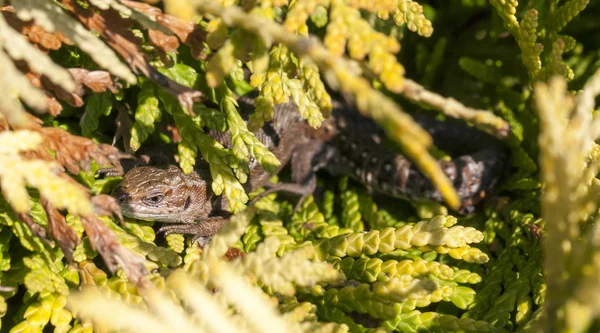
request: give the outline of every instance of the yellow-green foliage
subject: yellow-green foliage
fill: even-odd
[[[165,12],[195,22],[204,40],[181,39],[176,52],[163,53],[155,38],[165,43],[187,29],[186,22],[117,0],[56,1],[50,0],[13,0],[14,16],[50,33],[58,31],[72,41],[53,49],[38,49],[35,32],[18,32],[9,16],[0,12],[0,214],[0,315],[5,332],[102,332],[113,329],[144,332],[390,332],[593,332],[598,330],[600,278],[597,242],[599,146],[600,124],[594,103],[600,89],[597,19],[600,5],[588,0],[540,1],[489,0],[425,1],[395,0],[302,0],[250,1],[166,0],[160,3]],[[373,118],[440,190],[447,203],[380,201],[358,183],[319,174],[319,190],[292,215],[295,203],[271,194],[247,209],[247,200],[257,193],[244,193],[251,158],[273,173],[281,164],[252,133],[272,119],[275,105],[292,102],[309,125],[317,129],[333,108],[330,89],[351,99],[363,115]],[[109,193],[119,178],[95,179],[96,163],[73,169],[74,162],[86,164],[93,141],[78,146],[64,137],[53,145],[76,150],[67,159],[43,148],[52,137],[38,128],[32,110],[44,127],[56,127],[136,153],[161,142],[177,151],[178,163],[185,173],[193,170],[200,158],[209,163],[213,193],[226,196],[232,211],[237,213],[203,251],[182,235],[156,236],[154,223],[126,219],[122,224],[106,216],[96,219],[96,236],[90,220],[95,214],[111,213],[89,194]],[[431,154],[432,137],[415,123],[407,111],[415,111],[416,106],[440,111],[440,118],[455,117],[504,140],[510,151],[510,168],[501,184],[475,214],[462,218],[449,214],[459,203],[454,187]],[[67,69],[75,67],[92,71],[107,70],[117,90],[95,93],[75,80]],[[99,14],[114,10],[112,20],[129,18],[131,27],[106,20],[108,33],[89,31],[68,8],[70,4]],[[98,37],[122,32],[126,29],[139,39],[139,48],[122,57]],[[258,89],[254,110],[244,122],[234,97]],[[208,129],[230,132],[233,146],[229,150],[207,134]],[[47,115],[54,97],[62,101],[62,114]],[[188,89],[202,93],[202,101],[186,104]],[[83,105],[67,104],[65,95],[83,99]],[[75,237],[71,264],[65,242]],[[150,63],[167,78],[147,74]],[[52,208],[66,219],[52,219]],[[176,128],[180,140],[164,128]],[[243,66],[252,71],[246,83]]]
[[[39,189],[41,195],[47,197],[56,208],[67,209],[75,214],[89,214],[92,210],[91,203],[85,199],[86,195],[81,188],[58,176],[60,165],[40,160],[25,160],[19,154],[20,152],[35,149],[41,143],[42,137],[37,133],[32,131],[22,130],[23,131],[5,132],[0,133],[0,178],[3,194],[17,213],[27,213],[30,208],[29,197],[27,192],[26,185]]]
[[[594,224],[582,232],[581,225],[595,222],[598,208],[597,202],[598,182],[596,175],[598,171],[598,159],[594,141],[598,136],[597,128],[600,120],[589,112],[594,106],[594,100],[600,91],[600,72],[596,72],[576,98],[567,93],[565,79],[555,77],[548,85],[540,83],[536,87],[536,105],[542,127],[539,138],[541,145],[540,168],[545,187],[541,197],[542,211],[547,233],[547,241],[544,247],[546,255],[555,259],[547,261],[544,266],[547,274],[548,296],[545,302],[544,316],[538,325],[538,330],[546,330],[554,325],[580,331],[587,329],[600,314],[597,304],[598,300],[598,280],[600,276],[598,250],[595,239],[598,225]],[[563,313],[562,317],[556,314]]]

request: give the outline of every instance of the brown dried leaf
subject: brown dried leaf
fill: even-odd
[[[150,5],[146,3],[142,3],[134,1],[125,0],[121,0],[120,2],[125,5],[142,13],[150,17],[151,18],[156,20],[156,15],[162,13],[162,11],[158,8],[154,6]]]
[[[30,81],[33,86],[42,90],[41,75],[32,72],[26,62],[22,61],[15,61],[15,65],[16,65],[18,69],[22,71],[27,79]]]
[[[73,80],[76,84],[76,89],[75,87],[74,92],[78,95],[83,97],[85,93],[85,90],[83,86],[83,82],[88,74],[89,70],[82,68],[72,68],[68,69],[68,70],[72,76]]]
[[[49,156],[47,150],[54,151],[56,161],[63,166],[70,172],[76,174],[82,170],[89,171],[91,162],[95,160],[98,165],[112,165],[118,168],[122,168],[119,160],[123,154],[115,147],[105,144],[98,144],[90,139],[73,135],[60,128],[48,127],[41,127],[37,129],[44,136],[44,141],[39,149],[35,151],[38,157],[48,159],[45,155]]]
[[[49,91],[53,91],[60,99],[76,107],[79,107],[83,105],[82,97],[85,92],[81,86],[77,87],[76,88],[73,93],[69,93],[59,86],[54,85],[48,78],[32,71],[26,61],[14,61],[16,66],[25,76],[31,83],[35,87],[43,90],[47,97],[48,106],[50,113],[54,116],[58,115],[62,111],[62,107],[50,93]]]
[[[131,139],[131,129],[133,126],[133,122],[131,118],[128,113],[127,109],[124,106],[120,105],[117,108],[118,111],[116,119],[116,123],[117,129],[114,136],[113,141],[113,146],[119,139],[123,139],[123,144],[125,148],[127,153],[133,153],[130,143]]]
[[[81,98],[85,94],[84,85],[94,92],[98,93],[106,91],[107,89],[111,91],[111,93],[116,94],[122,86],[118,83],[112,80],[112,78],[109,72],[100,70],[92,71],[81,68],[71,68],[68,69],[77,85],[75,91]]]
[[[47,99],[48,111],[53,117],[58,116],[62,112],[63,108],[61,104],[46,90],[42,88],[41,76],[30,71],[29,67],[27,66],[25,62],[15,62],[20,68],[18,69],[23,70],[23,66],[27,67],[27,72],[25,72],[25,76],[30,82],[34,87],[38,88],[43,90],[45,94]]]
[[[50,94],[46,92],[48,99],[47,104],[48,102],[48,113],[54,117],[58,116],[62,112],[63,108],[61,104],[57,101],[57,99],[51,96],[50,95]]]
[[[117,216],[122,226],[125,223],[119,206],[115,198],[109,195],[103,194],[93,196],[91,200],[94,206],[94,209],[97,214],[105,216]]]
[[[119,243],[117,235],[99,219],[94,215],[80,217],[92,248],[101,255],[109,270],[113,273],[121,266],[128,279],[141,289],[145,289],[151,285],[147,277],[148,273],[144,265],[145,259],[129,250]]]
[[[115,166],[112,168],[108,168],[110,175],[123,175],[125,171],[140,165],[146,165],[149,161],[138,158],[131,154],[121,152],[117,148],[107,144],[99,144],[88,138],[73,135],[60,128],[54,127],[41,127],[41,121],[37,118],[31,117],[40,123],[35,126],[28,129],[40,132],[44,138],[42,145],[36,150],[23,153],[36,158],[56,161],[71,173],[76,174],[82,170],[89,171],[92,160],[101,166]],[[54,157],[48,152],[53,151]]]
[[[47,77],[41,75],[41,81],[43,86],[48,90],[53,91],[56,96],[60,99],[75,107],[80,107],[84,104],[82,98],[85,92],[77,89],[72,93],[66,91],[59,86],[54,85]]]
[[[166,130],[169,134],[169,136],[174,143],[179,143],[182,139],[182,138],[177,127],[171,124],[167,124],[166,129]]]
[[[32,43],[41,46],[42,49],[53,50],[58,50],[62,45],[61,38],[57,35],[48,33],[39,26],[35,25],[31,25],[23,30],[23,34],[27,36]]]
[[[79,243],[80,239],[72,228],[67,225],[64,216],[53,206],[50,203],[47,199],[41,198],[41,202],[47,215],[48,221],[48,231],[54,240],[58,242],[58,244],[69,263],[73,263],[73,258],[72,254],[76,247]]]
[[[171,15],[163,14],[159,8],[147,4],[126,0],[120,1],[127,6],[137,10],[152,18],[175,34],[180,40],[191,48],[192,56],[198,59],[205,59],[207,50],[204,45],[204,41],[206,40],[207,32],[200,26]]]
[[[149,38],[152,44],[156,46],[160,51],[165,53],[168,52],[176,52],[179,45],[179,40],[174,36],[170,36],[158,30],[148,30]]]
[[[194,24],[173,16],[164,14],[160,14],[156,15],[157,22],[166,27],[174,33],[180,40],[185,42],[194,29]]]
[[[186,91],[179,91],[179,89],[165,89],[170,93],[176,95],[178,100],[184,107],[188,111],[190,115],[195,116],[195,114],[193,111],[193,105],[194,101],[199,102],[202,95],[199,91],[190,90]],[[169,88],[173,88],[172,85],[169,85]]]
[[[61,0],[60,2],[71,12],[75,15],[78,20],[87,28],[100,34],[113,49],[129,62],[130,67],[135,70],[139,70],[143,72],[144,67],[149,66],[140,50],[141,40],[134,35],[129,29],[133,22],[129,19],[121,17],[119,13],[111,9],[105,11],[99,10],[95,12],[94,7],[90,5],[90,8],[84,8],[76,4],[74,0]]]
[[[3,131],[5,131],[9,129],[9,127],[8,123],[4,117],[0,114],[0,132]]]
[[[117,87],[112,80],[109,72],[105,71],[91,71],[84,77],[83,84],[87,87],[91,89],[92,91],[97,93],[102,92],[108,89],[114,94],[118,93]]]
[[[46,229],[45,229],[40,225],[34,222],[30,215],[27,213],[20,213],[22,214],[18,214],[19,219],[25,223],[29,228],[35,236],[39,238],[49,245],[52,246],[54,245],[52,241],[48,236]]]
[[[157,22],[169,29],[184,43],[190,47],[192,56],[197,59],[204,60],[207,58],[207,49],[204,44],[208,33],[200,26],[173,16],[164,14],[156,15]]]
[[[13,6],[8,6],[4,7],[0,7],[0,11],[9,25],[14,29],[28,38],[30,42],[38,47],[42,51],[47,53],[50,50],[59,50],[63,43],[69,45],[73,45],[73,42],[68,39],[67,37],[60,33],[48,33],[38,25],[34,24],[33,21],[22,21],[16,17]]]
[[[26,75],[35,86],[41,88],[42,85],[46,90],[53,91],[57,97],[75,107],[79,107],[83,106],[83,98],[86,93],[84,85],[94,92],[99,93],[109,90],[114,94],[118,93],[118,89],[122,86],[113,82],[109,72],[100,70],[96,71],[90,71],[80,68],[72,68],[68,70],[73,77],[76,87],[72,93],[67,92],[59,86],[54,85],[50,80],[43,76],[29,72]],[[60,108],[58,113],[50,113],[54,116],[58,115],[62,110],[62,106],[54,100]],[[52,100],[51,94],[47,93]],[[41,87],[39,85],[41,81]]]

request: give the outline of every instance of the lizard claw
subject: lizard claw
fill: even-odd
[[[249,205],[252,205],[262,198],[273,193],[282,192],[301,196],[299,200],[294,209],[294,214],[300,207],[303,201],[316,190],[316,178],[313,176],[306,184],[288,183],[278,183],[274,184],[270,183],[265,186],[266,190],[260,193],[250,201]]]
[[[178,234],[185,234],[188,228],[186,228],[187,224],[173,224],[171,225],[166,225],[159,228],[156,232],[158,234],[163,234],[164,236],[168,236],[168,235],[177,233]]]
[[[296,214],[300,209],[302,206],[303,202],[307,199],[310,194],[311,193],[306,193],[301,196],[296,204],[292,213],[292,216],[296,215]]]
[[[212,238],[212,236],[194,235],[191,240],[193,246],[196,242],[201,249],[202,249],[207,245],[209,244]]]

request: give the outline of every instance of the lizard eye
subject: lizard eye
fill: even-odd
[[[164,198],[164,195],[160,194],[151,196],[145,198],[145,201],[150,204],[157,204],[161,202]]]

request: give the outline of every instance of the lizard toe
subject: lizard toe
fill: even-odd
[[[211,242],[212,236],[194,235],[191,240],[192,241],[192,245],[197,243],[200,248],[203,248]]]
[[[292,216],[296,215],[296,214],[300,209],[301,208],[303,203],[308,197],[312,193],[307,193],[303,195],[302,195],[296,204],[293,211]]]
[[[157,234],[161,234],[165,236],[172,234],[189,234],[189,232],[187,232],[189,228],[189,224],[172,224],[170,225],[166,225],[161,227],[157,230]]]
[[[101,178],[112,177],[123,176],[123,172],[119,170],[119,169],[115,167],[110,167],[112,168],[102,168],[97,170],[95,174],[95,178]]]

